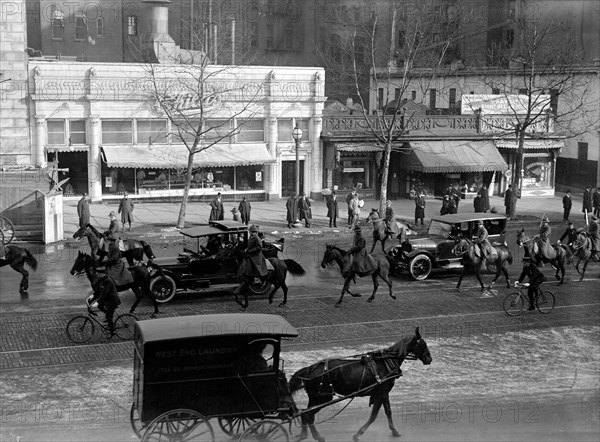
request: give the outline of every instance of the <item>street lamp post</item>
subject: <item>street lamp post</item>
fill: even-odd
[[[299,150],[303,134],[301,128],[297,125],[292,131],[292,136],[295,142],[296,156],[296,186],[295,190],[296,196],[297,198],[300,194],[300,169]]]

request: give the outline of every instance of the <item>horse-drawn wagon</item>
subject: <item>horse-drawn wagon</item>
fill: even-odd
[[[133,404],[131,410],[131,423],[136,434],[144,441],[169,440],[215,440],[214,430],[210,420],[215,418],[223,432],[240,440],[256,440],[258,435],[269,436],[261,440],[288,440],[288,432],[278,420],[294,413],[294,406],[282,370],[283,362],[280,358],[281,340],[299,335],[297,330],[281,316],[265,314],[212,314],[141,321],[136,324],[135,337]]]
[[[216,419],[222,432],[240,441],[290,441],[290,430],[301,420],[301,432],[298,439],[306,438],[308,428],[315,439],[322,440],[314,424],[314,415],[323,408],[344,400],[369,395],[373,406],[370,418],[356,433],[354,440],[358,439],[375,419],[381,407],[385,408],[392,434],[399,435],[392,422],[389,393],[398,377],[402,375],[400,367],[405,359],[418,359],[429,365],[432,360],[429,350],[417,327],[414,333],[388,348],[344,358],[330,358],[298,370],[287,384],[280,352],[282,340],[298,336],[298,332],[286,319],[277,315],[240,313],[203,315],[158,319],[136,323],[134,338],[134,365],[133,400],[130,417],[133,430],[144,441],[215,441],[215,431],[210,419]],[[309,399],[307,409],[298,410],[290,394],[305,389]]]

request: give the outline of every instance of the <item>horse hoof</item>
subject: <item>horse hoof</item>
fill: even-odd
[[[283,307],[287,304],[285,302],[281,302],[278,306],[279,307]]]
[[[269,298],[268,302],[269,300],[269,304],[272,304],[273,303],[273,299],[271,298]]]
[[[153,319],[155,319],[158,313],[155,313],[151,314],[150,318]]]
[[[336,308],[339,308],[341,306],[341,302],[337,302],[335,305]]]
[[[28,298],[29,294],[28,294],[27,290],[20,289],[19,292],[22,298]]]
[[[350,295],[353,297],[361,297],[362,295],[358,293],[355,293]]]
[[[396,296],[391,294],[390,297],[394,300],[398,299],[397,298]]]
[[[372,297],[371,297],[367,299],[367,302],[370,303],[372,302],[374,298]]]
[[[397,431],[392,431],[392,437],[401,437],[401,434]]]

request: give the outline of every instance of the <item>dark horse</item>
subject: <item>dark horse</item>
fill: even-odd
[[[143,261],[144,253],[148,259],[154,259],[154,254],[149,244],[144,241],[129,238],[123,240],[123,245],[125,250],[121,252],[123,256],[131,267],[134,263],[134,261]],[[104,235],[90,224],[86,224],[73,234],[73,238],[78,239],[87,236],[90,247],[91,255],[94,259],[98,256],[103,256],[107,253],[99,248],[100,242]]]
[[[159,313],[158,304],[151,292],[149,286],[151,275],[148,269],[144,266],[132,266],[128,268],[132,275],[134,280],[132,283],[123,285],[116,285],[117,291],[122,292],[130,289],[134,292],[136,299],[129,312],[133,313],[141,300],[144,294],[148,295],[152,301],[154,306],[154,311],[151,317],[153,318]],[[70,272],[73,275],[79,275],[85,272],[93,288],[106,275],[97,273],[94,259],[89,255],[83,252],[79,252]]]
[[[559,245],[555,244],[551,245],[556,252],[556,257],[551,260],[546,259],[534,251],[535,241],[527,236],[523,229],[517,233],[517,245],[520,247],[524,247],[525,255],[525,259],[531,259],[532,257],[539,262],[549,262],[556,269],[555,278],[559,281],[558,285],[564,284],[565,266],[565,262],[571,259],[571,250],[565,245],[561,244]],[[559,271],[561,275],[559,278]]]
[[[373,253],[377,242],[381,241],[382,250],[385,254],[385,243],[388,237],[386,233],[386,224],[385,220],[380,218],[379,212],[375,209],[372,209],[366,219],[366,223],[373,222],[373,244],[370,253]],[[415,231],[411,229],[409,224],[396,220],[399,234],[396,236],[401,239],[409,235],[416,235]]]
[[[378,278],[380,277],[388,284],[390,297],[395,300],[396,298],[392,291],[392,283],[389,278],[390,266],[389,262],[386,256],[378,255],[371,255],[376,265],[375,270],[371,272],[361,273],[351,271],[350,261],[351,257],[350,253],[339,248],[333,245],[326,245],[326,249],[320,267],[325,268],[334,262],[338,263],[342,275],[345,279],[340,298],[334,306],[338,307],[341,305],[344,295],[347,291],[352,297],[358,297],[362,295],[350,292],[349,287],[351,281],[354,281],[356,276],[362,277],[371,275],[373,282],[373,290],[372,295],[366,300],[371,303],[374,299],[379,286]]]
[[[572,243],[573,253],[573,257],[576,258],[575,267],[580,275],[580,281],[583,280],[587,266],[592,256],[592,239],[584,232],[579,232],[576,240]],[[583,267],[580,271],[579,266],[583,260]]]
[[[307,273],[299,263],[292,259],[280,259],[276,257],[266,258],[274,269],[269,270],[267,277],[261,282],[266,283],[272,283],[273,289],[270,293],[268,298],[270,304],[272,304],[275,292],[281,287],[284,295],[283,301],[279,305],[280,308],[287,303],[288,288],[285,282],[288,271],[295,277],[303,276]],[[234,255],[240,264],[238,271],[237,278],[241,283],[240,288],[252,284],[256,278],[244,275],[243,272],[242,250],[238,247],[234,247]],[[248,305],[248,288],[239,291],[239,293],[243,292],[244,298],[244,302],[239,301],[238,296],[238,290],[234,290],[235,301],[245,309]]]
[[[467,239],[463,238],[457,238],[454,246],[452,250],[453,254],[461,256],[461,263],[463,267],[462,272],[459,278],[456,288],[460,288],[463,278],[469,270],[473,270],[481,286],[481,290],[485,290],[481,275],[482,266],[485,264],[490,271],[495,271],[495,275],[491,283],[488,288],[491,288],[499,277],[501,273],[505,276],[507,289],[511,287],[506,265],[513,263],[513,257],[510,251],[506,245],[492,245],[496,253],[496,259],[490,262],[490,259],[485,263],[482,262],[482,258],[477,253],[479,246]]]
[[[290,380],[289,386],[292,393],[304,388],[309,397],[308,408],[301,413],[302,431],[297,440],[306,439],[308,426],[314,439],[321,442],[325,441],[314,425],[315,415],[320,409],[335,402],[349,398],[370,396],[371,414],[368,420],[353,437],[353,441],[358,441],[360,437],[375,420],[382,405],[393,437],[400,437],[400,434],[393,424],[389,393],[393,387],[396,379],[402,375],[401,366],[405,359],[419,359],[427,366],[433,361],[429,350],[417,327],[414,335],[407,336],[389,348],[360,355],[336,359],[326,359],[297,371]],[[334,393],[343,397],[332,402]]]
[[[23,298],[28,296],[29,274],[25,267],[26,264],[33,270],[37,270],[37,266],[38,264],[36,259],[29,250],[15,245],[8,245],[4,246],[0,245],[4,251],[4,255],[0,259],[0,268],[8,265],[22,275],[19,292]]]

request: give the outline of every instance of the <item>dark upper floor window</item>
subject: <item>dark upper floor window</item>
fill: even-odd
[[[75,18],[75,41],[85,41],[88,33],[87,28],[86,17],[82,14],[78,14]]]
[[[454,88],[450,88],[449,93],[449,107],[454,107],[456,104],[456,89]]]
[[[378,108],[383,108],[384,104],[384,89],[382,88],[378,88]]]
[[[250,25],[250,45],[253,49],[258,47],[259,40],[258,23],[256,22],[251,22]]]
[[[79,145],[86,144],[86,120],[70,120],[69,144]]]
[[[127,19],[127,33],[129,36],[133,36],[138,34],[138,18],[135,16],[128,16]]]
[[[557,89],[550,89],[550,104],[552,111],[552,115],[556,116],[558,112],[558,106],[559,90]]]
[[[435,109],[436,107],[436,97],[437,93],[436,89],[432,88],[431,90],[430,88],[430,96],[429,105],[430,109]]]
[[[55,8],[52,12],[51,26],[52,36],[52,40],[64,40],[64,16],[63,12]]]
[[[586,172],[587,168],[588,150],[588,143],[582,142],[578,142],[578,146],[577,167],[577,172]]]
[[[66,145],[65,128],[65,120],[48,120],[46,124],[47,124],[47,145]]]
[[[104,37],[104,20],[102,17],[98,17],[96,20],[96,25],[97,29],[96,36],[99,37]]]
[[[519,88],[518,90],[518,94],[521,95],[527,95],[528,93],[528,92],[527,88]]]
[[[412,90],[414,91],[411,91],[411,99],[414,101],[416,101],[416,91]]]

